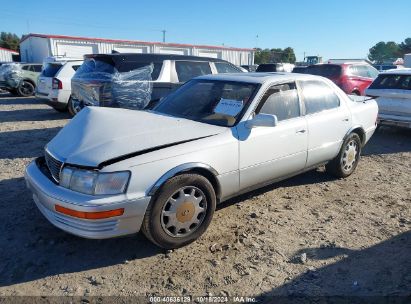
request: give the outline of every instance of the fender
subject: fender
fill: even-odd
[[[180,173],[197,169],[205,170],[207,171],[215,177],[215,181],[217,184],[216,195],[219,196],[219,192],[220,186],[217,178],[218,174],[218,173],[215,169],[208,165],[203,163],[195,162],[189,162],[191,163],[187,163],[179,165],[178,166],[173,168],[168,171],[158,179],[148,192],[148,195],[153,196],[160,187],[168,180],[176,175]]]
[[[354,125],[348,130],[341,143],[339,151],[341,149],[342,145],[345,140],[353,131],[354,130],[358,129],[362,132],[361,133],[360,137],[362,146],[364,146],[365,134],[365,132],[362,126],[360,125]]]

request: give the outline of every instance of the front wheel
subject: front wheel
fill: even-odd
[[[162,248],[169,249],[179,248],[192,242],[199,238],[206,230],[210,223],[216,207],[216,196],[213,188],[211,184],[205,177],[195,174],[183,174],[172,178],[165,183],[153,198],[148,207],[143,221],[142,230],[146,237],[151,241]]]
[[[18,95],[22,97],[26,97],[34,95],[35,89],[34,85],[31,83],[27,81],[22,81],[18,87],[17,90]]]
[[[329,162],[326,166],[326,170],[332,174],[337,177],[343,178],[347,177],[353,173],[357,166],[360,158],[361,150],[361,141],[359,136],[355,133],[351,133],[344,141],[340,151],[336,158]]]
[[[74,99],[71,97],[70,96],[68,103],[67,108],[71,116],[74,117],[77,113],[81,111],[83,107],[81,103],[81,102],[76,99]]]

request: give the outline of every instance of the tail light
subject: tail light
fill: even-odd
[[[58,89],[58,90],[63,88],[62,86],[62,82],[56,78],[53,78],[52,83],[52,89]]]

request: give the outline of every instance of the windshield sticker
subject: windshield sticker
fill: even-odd
[[[226,115],[234,117],[242,110],[243,106],[243,102],[241,101],[221,98],[219,103],[215,106],[214,113]]]

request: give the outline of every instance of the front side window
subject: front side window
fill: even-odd
[[[264,95],[256,112],[257,113],[276,115],[279,121],[294,118],[300,116],[300,110],[298,94],[297,89],[295,83],[288,83],[270,87]]]
[[[222,62],[216,62],[214,63],[218,73],[237,73],[242,71],[238,68],[228,63]]]
[[[250,104],[257,89],[258,85],[254,84],[239,82],[195,79],[190,81],[163,99],[161,103],[155,107],[153,111],[159,113],[188,119],[211,124],[230,127],[234,125],[241,117]]]
[[[311,80],[307,81],[302,81],[301,84],[302,94],[304,101],[306,110],[306,114],[311,114],[339,107],[340,101],[338,97],[333,90],[333,89],[326,84],[320,81],[316,80]]]
[[[209,62],[202,62],[182,61],[175,61],[175,66],[179,82],[185,82],[195,77],[210,74],[212,73],[211,70]]]

